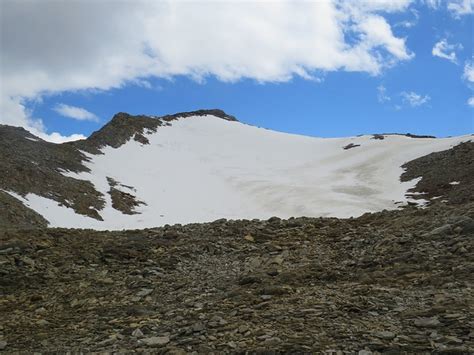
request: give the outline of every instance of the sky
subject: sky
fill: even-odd
[[[43,139],[57,143],[86,137],[103,126],[118,112],[152,115],[162,115],[207,108],[220,108],[245,123],[280,131],[322,137],[336,137],[375,133],[403,133],[426,134],[442,137],[474,133],[474,81],[473,26],[474,0],[374,0],[370,1],[332,0],[307,1],[289,0],[218,1],[80,0],[0,0],[0,124],[22,126]]]

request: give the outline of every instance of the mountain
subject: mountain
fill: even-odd
[[[133,116],[119,112],[108,124],[85,140],[62,144],[47,143],[20,128],[0,126],[0,344],[0,352],[15,353],[45,352],[144,353],[176,354],[199,353],[332,353],[369,354],[392,353],[440,353],[465,354],[474,352],[472,292],[474,265],[474,148],[473,136],[445,138],[395,134],[376,134],[356,137],[325,139],[286,134],[249,126],[218,110],[204,110],[161,117]],[[116,230],[44,228],[48,225]]]
[[[272,216],[284,218],[303,216],[354,217],[370,212],[400,208],[409,204],[423,205],[437,200],[458,203],[471,199],[474,173],[472,136],[444,138],[394,134],[379,134],[342,138],[316,138],[277,132],[244,124],[220,110],[201,110],[164,116],[133,116],[126,113],[117,113],[109,123],[85,140],[61,144],[46,142],[20,128],[0,126],[0,168],[3,173],[0,179],[0,223],[4,226],[39,226],[105,229],[128,229],[160,226],[165,224],[207,222],[219,219],[266,219]]]

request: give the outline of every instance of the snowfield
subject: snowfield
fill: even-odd
[[[31,194],[19,199],[46,218],[52,227],[69,227],[103,229],[143,228],[179,223],[209,222],[220,218],[235,219],[266,219],[272,216],[287,218],[293,216],[326,216],[343,217],[358,216],[364,213],[397,208],[410,200],[405,194],[418,181],[400,182],[403,163],[436,151],[445,150],[464,141],[472,140],[472,136],[439,139],[419,138],[391,135],[382,140],[372,139],[372,135],[346,138],[316,138],[282,133],[224,120],[213,116],[180,118],[169,126],[159,127],[157,132],[145,134],[151,144],[144,145],[132,140],[116,149],[107,147],[102,150],[105,155],[89,155],[92,159],[87,165],[92,172],[79,174],[64,172],[67,176],[90,181],[104,194],[107,205],[100,213],[104,222],[77,214],[71,209],[59,205],[54,201]],[[112,208],[107,177],[134,188],[118,187],[146,203],[135,210],[140,214],[126,215]],[[342,148],[351,143],[360,146],[345,150]]]

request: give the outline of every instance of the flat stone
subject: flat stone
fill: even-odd
[[[145,338],[141,340],[143,343],[149,346],[165,345],[169,343],[170,341],[169,337],[167,336],[162,336],[158,337],[154,336],[156,337]]]
[[[374,334],[377,337],[381,339],[390,340],[395,338],[396,336],[396,334],[390,331],[381,331],[383,332],[378,332]]]
[[[415,326],[420,327],[430,328],[433,327],[438,327],[441,323],[438,319],[437,317],[432,317],[430,318],[419,318],[414,321]]]
[[[243,238],[248,241],[253,242],[255,241],[253,237],[253,235],[252,237],[249,233],[249,235],[247,235]]]
[[[275,346],[281,343],[281,339],[277,337],[272,337],[264,340],[263,344],[267,346]]]
[[[447,224],[440,227],[436,228],[427,234],[432,235],[436,235],[449,234],[452,230],[452,226],[449,224]]]
[[[192,326],[193,333],[194,332],[199,332],[204,330],[205,328],[204,324],[200,322],[196,323]]]
[[[235,342],[234,341],[230,341],[229,343],[228,341],[228,346],[234,349],[238,347],[237,346]]]
[[[139,297],[144,297],[149,295],[155,290],[151,289],[143,288],[145,289],[143,289],[136,294]]]

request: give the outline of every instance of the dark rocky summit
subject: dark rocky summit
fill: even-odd
[[[100,149],[106,146],[117,148],[124,144],[131,138],[143,144],[149,144],[144,134],[146,132],[156,132],[159,126],[164,126],[177,119],[198,116],[212,115],[230,121],[238,121],[235,117],[228,115],[224,111],[216,109],[210,110],[201,110],[177,113],[172,115],[168,115],[157,117],[153,117],[142,115],[131,115],[123,112],[115,114],[112,120],[99,130],[95,132],[85,140],[72,142],[67,144],[74,146],[82,150],[95,154],[101,154]]]

